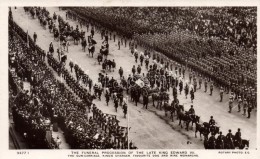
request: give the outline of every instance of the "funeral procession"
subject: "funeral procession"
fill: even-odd
[[[8,8],[8,55],[9,143],[9,149],[257,149],[257,7],[120,7],[46,7],[42,6],[18,7],[13,6]]]

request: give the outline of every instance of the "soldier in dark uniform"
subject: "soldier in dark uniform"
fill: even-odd
[[[185,91],[185,95],[187,100],[187,96],[189,92],[189,88],[188,84],[186,84],[184,89]]]
[[[174,85],[173,87],[173,94],[174,100],[177,99],[177,89]]]
[[[121,46],[120,41],[120,40],[118,38],[118,50],[120,50],[120,44]]]
[[[222,86],[220,89],[220,102],[222,102],[223,98],[223,96],[224,90]]]
[[[243,115],[245,116],[246,115],[246,111],[248,108],[248,103],[246,99],[244,99],[243,104],[243,111],[244,111]]]
[[[196,92],[197,88],[197,81],[195,77],[194,80],[194,85],[193,83],[194,87],[194,92]]]
[[[142,73],[141,72],[141,67],[142,66],[138,65],[137,70],[138,74]]]
[[[147,69],[148,69],[149,61],[148,57],[146,60],[145,58],[145,64]]]
[[[248,111],[247,109],[248,115],[247,119],[248,118],[250,118],[251,113],[252,109],[252,105],[250,103],[248,106]]]
[[[132,70],[133,75],[135,75],[136,70],[135,65],[133,65]]]
[[[123,75],[123,70],[121,66],[119,70],[120,79],[121,79]]]
[[[134,54],[135,58],[135,62],[137,63],[138,56],[138,52],[136,50]]]
[[[189,113],[193,115],[195,114],[195,110],[194,109],[192,104],[189,110]]]
[[[193,104],[194,96],[194,90],[192,89],[190,91],[191,101]]]
[[[115,95],[114,102],[114,106],[117,113],[118,104],[119,106],[118,102],[119,102],[117,97]]]
[[[124,102],[123,107],[124,118],[126,118],[127,110],[127,104],[125,103]]]
[[[203,92],[207,92],[207,78],[205,78],[204,87],[205,87],[205,91]]]
[[[34,41],[35,44],[37,39],[37,34],[36,35],[35,31],[33,35]]]
[[[149,96],[145,95],[143,97],[143,108],[144,106],[147,110],[148,104],[148,97]]]
[[[71,69],[71,72],[74,72],[72,71],[74,66],[74,65],[72,61],[70,61],[69,65]]]
[[[202,78],[200,74],[199,81],[199,89],[201,89],[202,82]]]
[[[229,111],[227,112],[231,113],[232,112],[233,104],[233,100],[230,96],[229,103]]]
[[[213,116],[211,116],[209,121],[209,125],[211,125],[215,124],[215,119],[214,121]]]
[[[140,63],[142,67],[143,65],[144,55],[142,53],[140,57]]]
[[[184,82],[180,81],[179,85],[179,89],[180,95],[183,89],[183,83]]]
[[[209,145],[209,149],[215,149],[216,147],[216,139],[214,133],[211,133],[211,137],[209,138],[208,142],[210,146]]]
[[[241,107],[243,103],[243,102],[240,95],[238,97],[238,112],[240,112],[241,111]]]
[[[234,147],[233,139],[233,135],[231,131],[231,129],[229,129],[229,131],[227,135],[226,136],[227,143],[228,141],[231,145],[231,147]]]
[[[115,42],[116,36],[115,32],[113,35],[114,42]]]
[[[225,137],[226,136],[222,135],[222,130],[221,132],[220,130],[219,135],[217,139],[217,141],[216,141],[219,146],[220,149],[224,149],[224,141]]]
[[[234,138],[234,140],[238,143],[239,147],[240,147],[242,143],[241,134],[240,128],[238,128],[238,130],[235,135]]]
[[[211,82],[210,89],[210,95],[212,96],[213,89],[214,85],[213,87],[213,82]]]

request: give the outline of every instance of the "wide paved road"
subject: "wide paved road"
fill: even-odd
[[[165,148],[172,149],[203,149],[203,142],[197,138],[194,137],[194,131],[187,131],[179,127],[176,122],[171,122],[168,118],[164,116],[164,112],[156,109],[150,104],[148,110],[143,109],[140,103],[136,108],[130,100],[128,109],[130,132],[129,139],[133,141],[138,148],[161,149]],[[205,93],[201,90],[197,91],[195,95],[195,99],[193,104],[197,115],[200,115],[201,119],[200,122],[209,120],[210,116],[213,115],[223,134],[226,134],[228,129],[232,129],[232,133],[236,133],[237,128],[241,128],[242,132],[242,138],[249,139],[250,141],[250,149],[256,149],[256,114],[254,110],[251,119],[247,119],[235,110],[230,114],[227,112],[228,108],[228,95],[224,96],[224,103],[219,103],[219,90],[214,88],[213,96],[209,96],[209,94]],[[38,35],[37,44],[43,49],[47,51],[50,42],[54,41],[54,49],[56,50],[58,46],[58,42],[53,40],[53,34],[49,34],[49,30],[44,30],[37,19],[32,19],[29,15],[24,12],[23,8],[18,8],[15,12],[13,7],[13,15],[14,19],[25,31],[29,31],[31,37],[35,31]],[[93,80],[97,80],[98,74],[101,70],[101,66],[98,65],[96,61],[97,54],[94,55],[94,59],[88,56],[81,50],[81,46],[74,45],[71,40],[71,45],[67,54],[69,60],[77,63],[82,68],[87,71],[90,76]],[[110,52],[109,59],[115,59],[117,66],[117,70],[114,72],[108,72],[108,75],[112,76],[117,79],[119,79],[118,70],[121,65],[124,70],[124,76],[128,75],[132,67],[135,63],[134,58],[131,54],[129,48],[121,46],[121,50],[118,51],[117,42],[109,41],[110,47]],[[94,101],[104,112],[111,114],[116,114],[122,126],[127,126],[127,119],[123,119],[123,114],[120,108],[117,114],[113,107],[113,103],[111,101],[109,107],[105,106],[104,101],[104,95],[102,101]],[[189,98],[185,99],[184,95],[178,95],[181,104],[183,103],[186,110],[190,107],[191,103]],[[65,19],[65,11],[60,11],[55,7],[47,7],[51,14],[51,15],[55,12],[60,15]],[[98,51],[102,42],[100,34],[95,32],[94,38],[97,42],[96,49]],[[72,20],[68,20],[69,24],[75,27],[78,23]],[[86,35],[90,34],[84,26],[82,30],[86,31]],[[138,50],[143,50],[143,48],[138,48]],[[141,69],[146,72],[144,67]],[[56,52],[54,56],[58,56]],[[67,61],[67,68],[69,68]]]

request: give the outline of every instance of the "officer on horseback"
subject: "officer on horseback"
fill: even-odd
[[[231,131],[231,129],[229,129],[229,131],[227,135],[226,134],[227,143],[232,144],[229,146],[234,147],[233,140],[233,135]]]
[[[211,116],[209,121],[209,125],[211,125],[215,124],[215,119],[214,121],[213,116]]]
[[[242,143],[241,134],[240,128],[238,128],[238,130],[235,135],[234,140],[237,142],[239,147],[240,147]]]
[[[218,144],[220,149],[224,149],[224,141],[225,137],[226,136],[222,135],[222,130],[221,132],[220,130],[219,135],[217,138],[217,146]]]
[[[192,104],[188,112],[190,112],[188,113],[194,115],[195,113],[195,111]]]

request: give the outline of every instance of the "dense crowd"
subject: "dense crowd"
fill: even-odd
[[[67,9],[72,10],[81,15],[83,15],[94,22],[101,24],[112,30],[122,31],[125,35],[130,36],[136,33],[142,34],[145,33],[169,33],[176,29],[188,30],[200,36],[209,37],[216,37],[222,40],[228,40],[240,46],[253,47],[256,49],[256,8],[252,7],[84,7],[86,8],[76,7]]]
[[[57,80],[53,72],[47,66],[43,57],[44,51],[39,48],[33,41],[16,23],[11,20],[9,23],[10,39],[9,38],[10,49],[15,50],[16,53],[13,54],[14,58],[10,57],[14,64],[12,65],[20,78],[23,80],[27,80],[31,85],[31,94],[25,94],[26,97],[34,99],[32,100],[25,100],[23,96],[18,98],[19,102],[13,108],[14,110],[27,110],[25,111],[20,111],[21,115],[26,118],[17,120],[15,111],[13,113],[15,125],[18,127],[23,125],[18,125],[22,122],[28,122],[34,125],[26,125],[32,128],[24,129],[18,132],[29,134],[27,138],[32,139],[36,138],[40,142],[30,142],[31,144],[44,143],[46,132],[42,123],[46,117],[53,124],[57,122],[65,133],[65,137],[72,148],[102,149],[117,148],[127,148],[126,132],[122,133],[122,129],[119,125],[115,117],[111,118],[110,115],[106,115],[100,110],[94,106],[90,107],[93,113],[93,117],[88,117],[88,111],[87,106],[92,105],[92,101],[86,102],[82,102],[82,101],[90,100],[86,94],[84,97],[78,94],[82,99],[77,98],[65,85],[62,81]],[[35,148],[47,148],[40,145]],[[49,60],[51,55],[47,55]],[[37,131],[31,131],[36,128]],[[26,104],[22,104],[24,100]],[[108,125],[106,129],[104,125]],[[42,134],[38,132],[41,130]]]
[[[227,92],[231,91],[235,93],[236,99],[240,96],[243,98],[247,98],[245,94],[253,94],[255,97],[256,86],[256,9],[251,7],[224,7],[218,8],[204,7],[180,7],[176,8],[146,7],[128,7],[124,8],[120,7],[110,8],[94,8],[89,7],[85,8],[64,8],[70,10],[66,13],[74,18],[78,17],[79,22],[87,25],[91,24],[98,28],[104,27],[112,32],[116,30],[117,34],[122,36],[121,42],[126,37],[134,38],[137,43],[149,50],[154,50],[159,52],[157,56],[162,57],[161,52],[165,61],[173,60],[186,67],[187,66],[195,72],[213,81],[219,88],[223,87]]]

